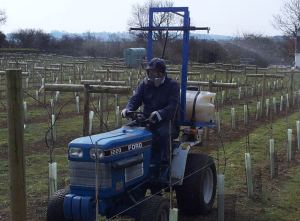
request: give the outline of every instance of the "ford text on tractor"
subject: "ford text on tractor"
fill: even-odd
[[[200,147],[203,128],[208,127],[214,127],[214,106],[213,101],[215,94],[210,92],[187,90],[188,47],[189,35],[190,30],[204,30],[190,25],[189,12],[187,7],[169,7],[165,8],[150,8],[149,15],[149,27],[136,28],[136,30],[148,31],[147,60],[152,59],[152,32],[158,30],[183,31],[183,42],[180,103],[180,118],[179,123],[181,131],[180,136],[172,141],[170,145],[171,152],[170,162],[162,165],[160,156],[153,146],[152,139],[153,135],[149,129],[149,120],[144,118],[140,112],[129,112],[128,116],[132,119],[130,123],[118,129],[109,132],[78,138],[70,142],[68,148],[69,173],[70,177],[70,187],[57,191],[55,195],[51,197],[48,204],[47,221],[94,221],[98,215],[110,218],[120,214],[133,217],[137,220],[148,221],[168,221],[169,217],[170,203],[161,193],[176,190],[177,205],[180,212],[188,215],[205,214],[210,212],[214,202],[216,191],[216,168],[212,157],[205,154],[192,152],[192,148]],[[183,17],[183,26],[177,27],[153,27],[153,14],[162,12],[173,13]]]

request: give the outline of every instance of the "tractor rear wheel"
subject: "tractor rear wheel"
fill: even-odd
[[[140,210],[139,216],[137,218],[138,221],[169,221],[169,203],[167,199],[161,196],[154,196],[156,195],[152,196],[141,205]]]
[[[65,189],[61,189],[59,190],[49,199],[47,211],[47,221],[67,221],[64,217],[63,207],[64,199],[65,195],[66,195],[70,192],[68,187]]]
[[[178,207],[180,211],[188,215],[205,214],[209,213],[211,210],[215,199],[217,178],[216,175],[216,168],[213,159],[207,155],[203,154],[195,153],[190,153],[188,156],[185,171],[185,177],[183,181],[183,185],[175,187]]]

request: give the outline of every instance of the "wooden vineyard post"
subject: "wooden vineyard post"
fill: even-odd
[[[25,81],[25,88],[28,89],[29,85],[29,78],[27,77]]]
[[[227,88],[225,91],[225,97],[226,101],[228,99],[228,95],[229,93]],[[228,79],[229,77],[228,74],[229,76],[228,70],[227,68],[226,71],[226,83],[228,83]]]
[[[264,72],[263,76],[263,80],[262,91],[261,103],[262,113],[266,112],[265,111],[265,105],[266,107],[265,102],[265,98],[266,84],[266,75]],[[262,117],[264,117],[263,115]]]
[[[72,65],[71,68],[72,66],[73,76],[73,80],[76,81],[76,76],[75,65],[73,63]]]
[[[294,99],[294,73],[292,70],[291,74],[291,78],[290,91],[291,101],[295,100]],[[290,103],[293,105],[293,102]]]
[[[85,136],[89,135],[89,111],[90,99],[90,95],[88,89],[89,86],[86,84],[84,84],[84,102],[83,119],[83,136]]]
[[[288,113],[289,112],[290,104],[289,94],[287,92],[286,97],[286,113]]]
[[[45,78],[42,78],[41,85],[40,89],[41,88],[44,88],[45,83],[46,75]],[[43,103],[46,104],[46,93],[43,93]]]
[[[26,193],[25,172],[24,151],[23,147],[24,137],[24,124],[23,101],[22,78],[21,70],[14,70],[6,70],[7,88],[7,99],[8,129],[8,157],[9,161],[8,164],[9,168],[10,190],[10,199],[11,221],[26,221]]]
[[[63,81],[63,66],[64,65],[60,64],[60,82],[62,85]]]
[[[275,116],[277,113],[277,106],[276,97],[273,97],[273,112]]]
[[[104,95],[102,94],[100,94],[99,104],[100,120],[100,132],[104,132],[104,107],[103,109]]]
[[[248,106],[246,105],[244,105],[244,126],[247,126],[248,124]]]
[[[216,111],[215,113],[215,117],[216,121],[215,119],[216,125],[217,133],[220,133],[221,128],[220,124],[221,126],[220,120],[220,116],[219,111]]]
[[[212,92],[213,82],[210,80],[208,84],[208,91],[211,92]]]

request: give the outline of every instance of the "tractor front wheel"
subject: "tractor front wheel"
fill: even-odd
[[[64,217],[63,206],[64,200],[65,194],[66,196],[69,192],[69,189],[67,188],[65,189],[61,189],[59,190],[49,199],[47,211],[47,221],[67,221]]]

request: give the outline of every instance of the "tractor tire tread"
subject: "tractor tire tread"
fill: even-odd
[[[65,195],[69,193],[69,188],[64,188],[66,189],[61,189],[57,191],[54,195],[50,197],[48,204],[47,213],[47,221],[68,221],[64,218],[63,207],[64,199]]]

